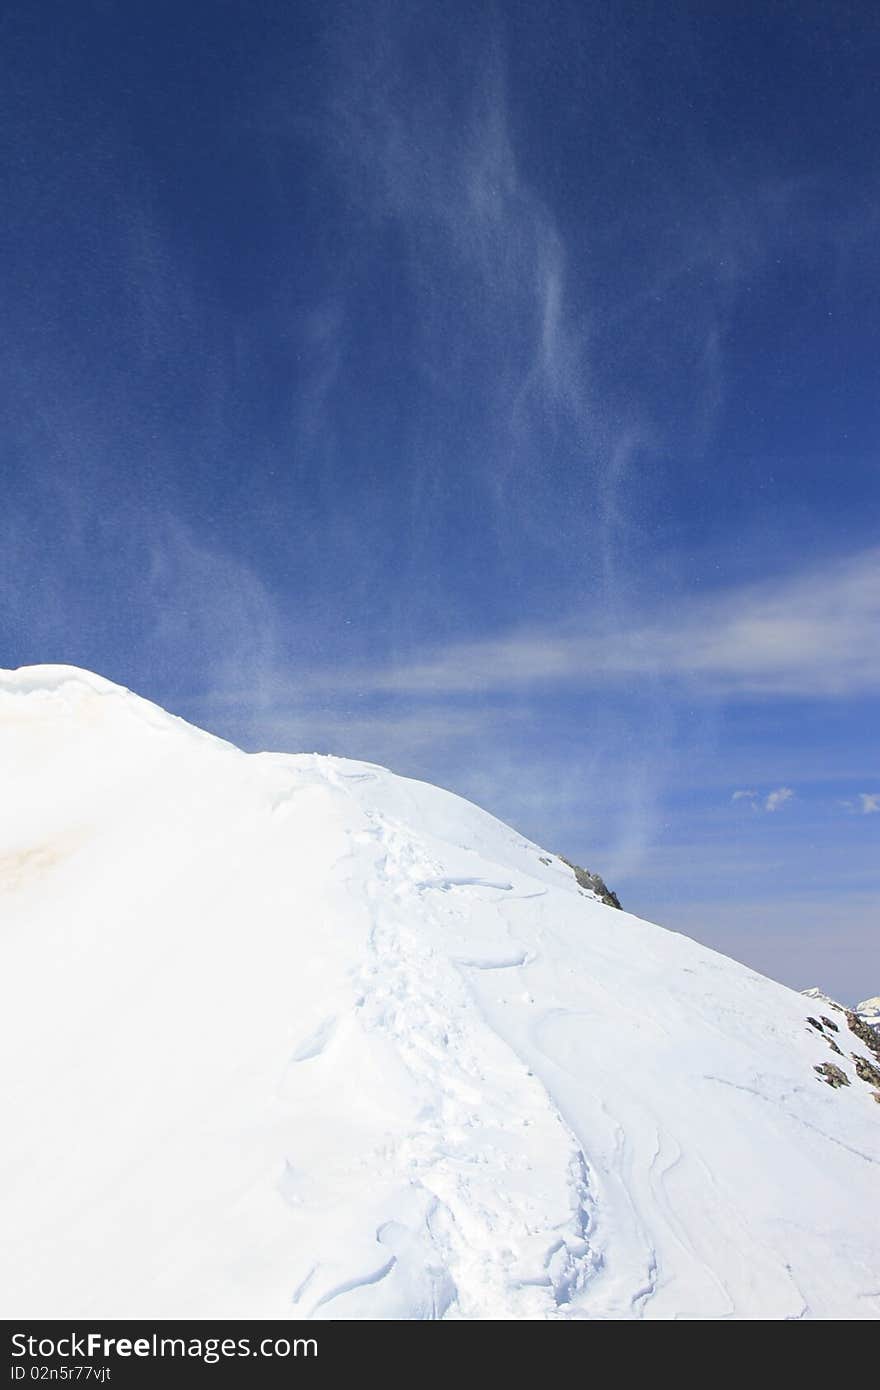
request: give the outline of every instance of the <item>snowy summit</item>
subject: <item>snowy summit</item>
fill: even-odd
[[[686,938],[607,906],[579,885],[570,866],[459,797],[367,764],[318,755],[245,754],[101,678],[73,668],[45,666],[0,673],[2,1017],[8,1128],[0,1167],[0,1280],[7,1317],[265,1317],[463,1319],[877,1318],[880,1314],[880,1238],[874,1218],[880,1159],[880,1062],[843,1010],[800,995]]]

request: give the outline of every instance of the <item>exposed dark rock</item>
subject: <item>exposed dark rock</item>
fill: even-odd
[[[602,902],[611,907],[621,910],[621,904],[616,894],[608,888],[601,876],[569,861],[563,855],[558,855],[559,860],[573,870],[576,880],[581,887],[595,894],[599,897]]]
[[[838,1026],[823,1016],[821,1022],[813,1017],[808,1015],[807,1020],[808,1024],[818,1031],[834,1052],[841,1056],[845,1054],[834,1040],[825,1033],[823,1026],[825,1025],[836,1033],[838,1031]]]
[[[854,1011],[862,1020],[880,1034],[880,994],[857,1003]]]
[[[853,1053],[852,1056],[858,1076],[868,1084],[876,1087],[880,1087],[880,1069],[875,1065],[865,1058]]]
[[[850,1029],[876,1057],[880,1062],[880,1034],[854,1012],[847,1010],[846,1015],[847,1022]]]
[[[852,1084],[849,1079],[839,1066],[830,1062],[827,1062],[814,1066],[814,1070],[825,1083],[835,1089]]]

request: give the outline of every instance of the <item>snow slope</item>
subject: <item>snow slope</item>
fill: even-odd
[[[0,674],[0,915],[3,1085],[7,1126],[0,1165],[0,1297],[6,1317],[625,1318],[877,1318],[880,1313],[880,1110],[849,1056],[865,1050],[838,1017],[839,1056],[807,1020],[809,1001],[697,943],[592,900],[560,861],[459,797],[372,766],[324,756],[246,755],[100,678],[68,667],[35,667]],[[832,1090],[813,1068],[838,1063],[851,1085]]]
[[[858,1019],[876,1029],[880,1027],[880,996],[858,1002],[851,1011]],[[818,987],[811,987],[800,992],[804,997],[831,1009],[841,1011],[849,1011],[847,1007],[824,992]]]

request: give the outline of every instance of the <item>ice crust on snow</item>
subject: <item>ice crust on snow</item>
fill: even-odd
[[[851,1059],[859,1044],[838,1012],[836,1033],[807,1024],[808,1000],[695,942],[583,896],[566,864],[456,795],[366,764],[317,755],[245,754],[100,677],[67,666],[0,672],[0,904],[7,1132],[0,1162],[0,1285],[6,1317],[605,1318],[877,1318],[880,1314],[880,1239],[875,1218],[880,1158],[880,1111]],[[814,1069],[831,1060],[853,1084],[827,1087]]]

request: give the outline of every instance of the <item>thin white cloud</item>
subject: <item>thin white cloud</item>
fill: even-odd
[[[337,70],[322,135],[332,160],[345,179],[348,197],[358,202],[376,227],[393,220],[405,238],[412,286],[419,300],[422,365],[432,372],[439,352],[447,375],[456,369],[446,343],[450,326],[462,338],[462,313],[469,333],[493,342],[492,406],[504,405],[510,422],[535,387],[578,413],[583,389],[579,344],[565,309],[563,244],[549,210],[522,176],[511,137],[504,57],[498,38],[487,30],[478,53],[459,56],[472,73],[468,100],[459,108],[447,90],[429,83],[412,89],[399,82],[411,45],[421,41],[412,22],[395,15],[394,25],[373,19],[341,35],[336,54]],[[456,296],[450,304],[450,276],[458,287],[465,281],[478,295],[476,313]],[[458,368],[470,372],[482,359],[481,344],[472,343],[473,359]],[[520,354],[524,333],[529,361],[523,376]]]
[[[859,793],[859,800],[862,814],[868,815],[869,814],[880,813],[880,793]]]
[[[764,796],[756,791],[744,789],[735,790],[731,797],[731,802],[736,803],[744,800],[754,812],[761,810],[771,813],[775,812],[794,796],[794,790],[788,787],[782,786]]]
[[[781,787],[768,794],[764,804],[765,810],[772,813],[779,809],[794,796],[794,790],[788,787]]]
[[[676,608],[624,622],[614,630],[590,622],[529,625],[500,634],[456,642],[431,650],[407,663],[350,673],[352,683],[364,689],[400,693],[464,694],[524,688],[538,684],[601,687],[647,678],[671,679],[722,697],[784,696],[821,698],[863,695],[880,690],[880,549],[871,549],[837,561],[757,584],[722,590],[704,599],[682,598]]]

